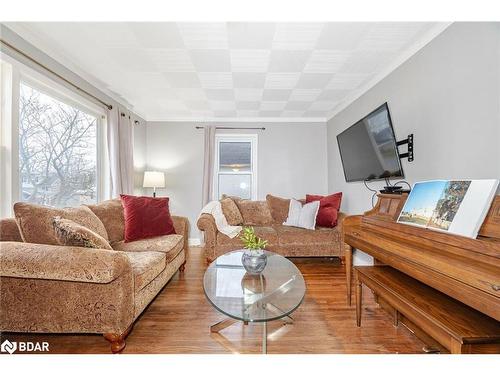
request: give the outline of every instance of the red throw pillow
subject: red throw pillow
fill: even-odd
[[[316,195],[306,195],[306,204],[315,201],[320,201],[320,207],[317,214],[316,223],[317,226],[333,228],[337,225],[338,212],[339,212],[341,203],[342,195],[342,191],[334,194],[326,196]]]
[[[169,210],[169,198],[156,198],[140,196],[132,196],[122,194],[120,197],[124,208],[125,228],[124,241],[129,242],[146,238],[164,235],[175,234],[174,225]]]

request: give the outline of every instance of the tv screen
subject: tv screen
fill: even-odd
[[[338,135],[337,138],[346,181],[348,182],[381,179],[404,176],[397,149],[396,141],[387,102]]]

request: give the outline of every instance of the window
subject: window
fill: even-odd
[[[24,201],[59,207],[68,206],[77,206],[83,203],[93,203],[110,198],[110,178],[106,139],[106,113],[104,108],[89,101],[84,97],[42,74],[26,66],[15,59],[0,52],[0,198],[0,217],[11,217],[13,202]]]
[[[240,197],[244,199],[257,199],[257,177],[256,173],[257,161],[257,135],[243,135],[234,134],[230,135],[216,135],[216,154],[214,180],[214,189],[215,199],[219,199],[223,194]]]
[[[19,172],[20,200],[29,202],[57,207],[74,206],[81,204],[97,202],[97,182],[98,178],[97,157],[97,117],[52,97],[21,81],[20,88],[19,113]]]

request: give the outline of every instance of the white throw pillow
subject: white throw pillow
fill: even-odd
[[[287,220],[282,224],[286,226],[291,226],[314,230],[316,223],[316,217],[319,209],[320,203],[319,201],[315,201],[304,205],[303,206],[301,202],[291,198],[289,207],[289,211]]]

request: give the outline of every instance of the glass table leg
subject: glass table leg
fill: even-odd
[[[263,354],[267,354],[267,322],[263,322],[263,328],[262,345],[262,352]]]
[[[210,326],[210,330],[211,334],[215,334],[218,337],[222,337],[220,331],[232,325],[238,321],[234,319],[228,318]],[[262,322],[262,354],[267,354],[267,322]],[[238,352],[233,348],[229,349],[234,352]],[[290,319],[290,317],[285,317]]]
[[[232,325],[238,321],[236,320],[231,318],[227,318],[215,324],[210,326],[210,332],[213,333],[217,333],[223,329],[224,329]]]
[[[273,311],[275,313],[279,314],[283,314],[284,312],[272,303],[268,303],[266,304],[267,310]],[[287,315],[283,317],[282,316],[281,321],[285,324],[293,324],[293,318],[289,315]]]

